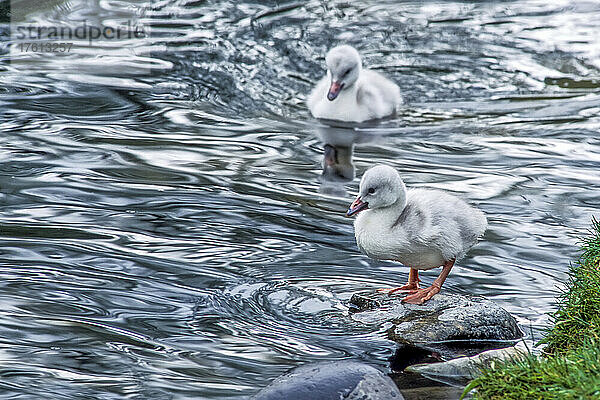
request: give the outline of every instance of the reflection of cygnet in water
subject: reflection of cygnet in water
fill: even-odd
[[[315,135],[319,138],[323,146],[322,173],[320,177],[320,183],[319,192],[325,194],[338,197],[347,197],[347,191],[344,185],[352,181],[355,177],[355,169],[352,161],[354,145],[357,140],[358,136],[355,130],[344,126],[340,126],[318,125],[314,131]]]
[[[353,146],[351,145],[347,147],[337,146],[326,144],[324,147],[323,172],[323,178],[330,181],[341,181],[348,182],[353,180],[355,176],[355,171],[352,162],[352,158]]]
[[[334,126],[328,125],[318,125],[314,131],[315,134],[320,140],[323,145],[323,159],[322,164],[323,168],[320,180],[319,192],[325,194],[338,197],[347,197],[347,191],[344,185],[353,181],[355,177],[355,168],[353,164],[353,154],[355,145],[378,142],[386,137],[380,134],[375,135],[364,130],[356,129],[356,125],[344,126],[347,124],[342,123],[338,123]]]
[[[347,192],[343,183],[351,182],[355,176],[355,169],[352,163],[353,143],[348,146],[336,146],[329,144],[325,144],[323,156],[323,171],[321,177],[321,184],[319,190],[320,193],[336,196],[345,197]]]

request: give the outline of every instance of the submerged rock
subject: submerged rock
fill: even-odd
[[[388,376],[371,366],[352,361],[335,361],[310,364],[298,367],[274,380],[271,384],[252,397],[253,400],[304,400],[308,399],[331,400],[345,399],[350,400],[400,400],[404,399],[396,386]]]
[[[363,324],[383,326],[389,325],[388,338],[401,344],[413,346],[437,353],[441,361],[463,356],[476,354],[484,350],[510,346],[523,335],[514,317],[496,303],[480,297],[438,294],[423,305],[414,305],[402,303],[401,296],[382,294],[370,292],[366,294],[354,294],[350,301],[354,312],[351,318]]]
[[[471,357],[461,357],[445,362],[430,364],[418,364],[407,367],[404,372],[416,373],[451,385],[463,385],[481,374],[481,368],[489,367],[493,362],[511,359],[517,359],[522,358],[529,354],[529,350],[522,341],[515,346],[499,349],[486,351]]]
[[[450,386],[445,383],[439,381],[423,375],[413,373],[399,372],[390,375],[392,379],[400,389],[402,394],[406,400],[456,400],[460,398],[464,390],[464,386]]]

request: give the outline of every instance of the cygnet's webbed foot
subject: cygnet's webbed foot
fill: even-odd
[[[416,290],[414,293],[407,296],[401,301],[410,304],[418,304],[416,305],[422,304],[426,301],[430,300],[433,296],[439,292],[441,288],[435,284],[427,288],[421,289]]]
[[[390,295],[399,291],[407,291],[410,293],[414,293],[418,291],[419,287],[418,282],[410,282],[400,287],[394,288],[385,288],[377,289],[377,292],[384,293],[388,293],[386,294]]]
[[[444,262],[442,271],[430,287],[423,289],[419,289],[412,294],[402,299],[402,301],[410,304],[422,304],[427,301],[431,299],[434,295],[440,292],[442,286],[450,271],[454,264],[455,260],[454,259]]]
[[[408,293],[415,293],[420,290],[419,285],[420,280],[418,276],[418,270],[411,268],[410,270],[407,284],[400,287],[389,289],[379,289],[376,291],[386,293],[389,295],[399,291],[408,291]]]

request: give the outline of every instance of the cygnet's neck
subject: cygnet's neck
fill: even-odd
[[[357,81],[356,81],[349,85],[345,86],[344,87],[340,93],[338,97],[343,96],[347,96],[349,95],[356,96],[356,93],[358,78]]]
[[[388,206],[377,208],[371,209],[369,210],[374,211],[377,213],[385,213],[400,214],[405,208],[407,204],[407,202],[406,195],[400,195],[397,201]]]
[[[360,81],[361,77],[361,70],[359,69],[357,77],[355,81],[350,84],[349,84],[343,89],[348,90],[355,90],[357,87],[357,83]]]

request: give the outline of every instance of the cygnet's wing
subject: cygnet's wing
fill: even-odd
[[[369,117],[368,119],[379,118],[382,116],[383,112],[381,98],[381,94],[377,87],[371,85],[366,81],[361,80],[360,84],[357,91],[356,100],[358,105],[367,109]]]
[[[371,94],[376,94],[376,95],[381,103],[395,109],[402,103],[402,100],[399,87],[392,81],[383,75],[375,71],[366,69],[361,72],[361,88],[370,89]]]

